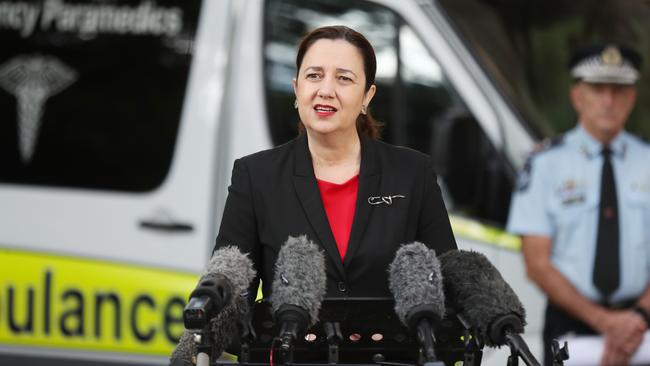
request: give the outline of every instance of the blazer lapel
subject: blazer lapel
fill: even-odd
[[[295,167],[293,179],[294,185],[299,199],[307,217],[326,252],[328,253],[340,275],[345,278],[342,261],[334,238],[323,206],[313,169],[310,152],[309,152],[306,133],[304,133],[297,138],[295,153]]]
[[[352,227],[347,252],[343,264],[345,268],[349,267],[355,253],[361,245],[363,235],[373,213],[372,206],[367,201],[370,196],[377,195],[380,185],[381,171],[373,140],[364,134],[360,134],[361,146],[361,163],[359,181],[359,185]]]

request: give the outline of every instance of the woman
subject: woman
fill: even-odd
[[[378,126],[369,113],[368,107],[376,91],[374,83],[376,64],[374,50],[368,41],[358,32],[343,26],[320,27],[306,35],[300,44],[296,60],[297,74],[293,82],[296,98],[295,104],[301,120],[301,133],[297,138],[281,146],[238,159],[234,164],[231,184],[215,249],[228,245],[236,245],[250,256],[262,281],[264,296],[269,296],[275,262],[279,251],[288,236],[304,235],[321,246],[326,253],[327,297],[391,297],[388,287],[387,270],[400,244],[419,240],[439,253],[457,248],[430,159],[425,155],[409,149],[392,146],[378,141]],[[253,297],[257,292],[258,280],[250,286]]]

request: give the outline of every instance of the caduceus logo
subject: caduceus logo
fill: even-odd
[[[0,87],[16,97],[17,103],[18,140],[21,157],[24,163],[31,161],[35,149],[41,123],[42,116],[44,112],[47,99],[65,89],[77,80],[77,73],[57,59],[50,56],[30,56],[22,55],[13,58],[0,66]]]

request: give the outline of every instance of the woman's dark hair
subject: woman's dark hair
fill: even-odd
[[[374,50],[372,46],[364,36],[358,32],[345,26],[338,25],[336,26],[327,26],[318,28],[310,32],[304,36],[299,45],[296,60],[296,77],[297,77],[304,57],[309,48],[317,41],[321,39],[337,40],[340,39],[347,41],[358,49],[361,54],[364,65],[364,71],[366,80],[365,85],[366,93],[374,83],[376,72],[376,58]],[[366,114],[360,114],[356,120],[357,129],[372,138],[380,138],[380,132],[381,124],[373,118],[368,107]],[[299,126],[300,131],[304,131],[304,125],[300,121]]]

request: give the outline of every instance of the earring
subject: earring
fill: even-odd
[[[293,103],[294,109],[298,109],[298,103],[297,99],[295,100],[294,101],[294,105]]]
[[[365,115],[366,115],[367,111],[367,107],[366,105],[362,105],[361,109],[361,113]]]

